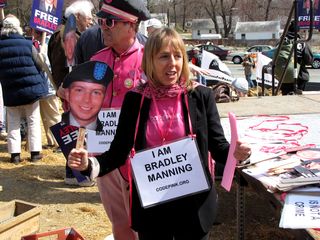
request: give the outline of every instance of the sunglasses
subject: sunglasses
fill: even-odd
[[[126,20],[120,20],[119,18],[119,20],[107,18],[98,18],[98,23],[100,27],[112,29],[114,26],[116,21],[117,22],[129,22]]]

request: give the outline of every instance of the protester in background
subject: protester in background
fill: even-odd
[[[152,18],[147,21],[146,22],[146,27],[148,35],[149,37],[151,33],[161,28],[162,26],[162,25],[161,21],[155,18]]]
[[[75,52],[75,58],[76,64],[80,64],[90,60],[91,57],[100,50],[101,50],[106,47],[107,47],[104,42],[103,35],[103,33],[99,25],[93,25],[93,26],[89,28],[81,34],[81,35],[77,42]],[[138,32],[136,36],[139,42],[143,45],[144,45],[147,39],[144,35]],[[100,1],[99,4],[99,10],[100,10],[104,1]]]
[[[192,51],[192,55],[191,60],[192,64],[197,65],[195,66],[201,67],[201,56],[200,49],[198,47],[194,47]]]
[[[229,145],[224,135],[212,90],[189,80],[189,74],[188,61],[183,41],[177,32],[167,27],[152,34],[146,44],[142,67],[148,78],[147,82],[127,93],[122,108],[116,135],[109,150],[102,155],[88,159],[88,153],[83,149],[72,149],[68,159],[69,166],[93,177],[107,175],[114,169],[124,164],[132,148],[137,151],[172,142],[189,136],[195,136],[199,151],[197,161],[204,166],[206,177],[210,183],[209,190],[200,193],[196,193],[147,208],[142,207],[135,182],[131,182],[132,189],[131,198],[131,212],[132,228],[138,232],[139,240],[181,240],[190,239],[194,240],[207,239],[215,218],[217,197],[216,192],[208,167],[208,150],[216,161],[225,163],[228,155]],[[248,159],[251,149],[246,145],[238,141],[234,155],[238,161]]]
[[[194,47],[192,51],[191,63],[196,66],[199,67],[201,67],[201,61],[202,55],[201,57],[200,49],[198,47]],[[199,71],[195,73],[197,81],[198,82],[206,86],[206,79],[201,72],[200,73]],[[190,63],[189,66],[190,68]]]
[[[76,16],[77,26],[77,34],[79,38],[81,32],[85,31],[92,23],[92,10],[94,6],[91,1],[87,0],[77,0],[67,7],[64,15],[65,17],[59,29],[53,34],[52,34],[48,43],[48,56],[50,63],[55,84],[56,87],[59,88],[65,76],[69,73],[69,69],[67,64],[66,59],[63,42],[62,40],[64,32],[65,27],[65,23],[68,17],[72,14]]]
[[[13,15],[9,14],[3,21],[3,27],[1,30],[0,53],[0,78],[3,90],[4,105],[7,107],[8,143],[8,150],[11,155],[10,161],[17,164],[21,161],[20,155],[21,151],[20,119],[25,115],[28,123],[28,139],[29,149],[31,153],[31,161],[36,162],[42,158],[41,152],[42,148],[40,121],[40,116],[39,99],[47,94],[48,89],[47,82],[41,70],[41,61],[36,50],[33,46],[31,41],[25,39],[22,35],[23,33],[21,28],[19,19]]]
[[[46,148],[50,148],[55,151],[59,151],[58,147],[59,147],[50,129],[50,127],[60,122],[61,121],[60,106],[60,101],[56,94],[56,90],[52,83],[53,79],[51,74],[44,73],[48,84],[48,94],[40,100],[40,112],[42,121],[44,128],[47,141],[47,144]],[[43,58],[44,61],[50,69],[50,64],[48,58],[46,54],[47,50],[47,44],[45,41],[43,46],[41,43],[43,33],[41,31],[33,29],[33,43]]]
[[[77,35],[80,36],[80,34],[92,24],[92,10],[94,6],[91,1],[87,0],[77,0],[67,7],[64,14],[65,18],[62,24],[59,29],[53,34],[52,34],[48,44],[48,56],[52,70],[52,74],[57,91],[57,95],[62,99],[64,112],[65,111],[69,110],[67,102],[63,99],[64,97],[63,89],[61,86],[64,78],[69,72],[69,67],[68,67],[64,49],[64,45],[62,40],[65,28],[65,23],[68,17],[72,14],[76,16],[77,28]],[[76,177],[73,174],[71,169],[66,165],[66,171],[65,182],[66,184],[71,183],[72,186]]]
[[[245,77],[248,83],[248,87],[251,88],[253,88],[255,86],[253,82],[251,76],[252,78],[252,69],[256,68],[255,67],[255,63],[250,54],[246,54],[244,57],[242,65],[243,65],[244,69],[244,71]]]
[[[311,65],[313,61],[313,54],[309,44],[306,42],[302,42],[297,44],[297,61],[300,66],[300,68],[297,80],[297,89],[304,91],[307,83],[308,82],[310,77],[306,65]],[[293,42],[295,34],[295,30],[297,27],[294,20],[290,24],[289,28],[284,40],[285,44],[291,45]],[[293,79],[290,80],[293,80],[289,83],[285,82],[282,83],[281,88],[282,95],[293,94],[294,94],[295,88]],[[301,39],[301,37],[297,32],[297,39]],[[279,51],[283,51],[285,50],[281,50]]]

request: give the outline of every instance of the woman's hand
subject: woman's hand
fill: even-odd
[[[82,148],[78,149],[73,148],[69,154],[68,159],[68,166],[73,169],[80,171],[83,171],[88,169],[89,162],[88,157],[88,151]]]
[[[238,160],[238,164],[242,164],[241,163],[249,158],[251,154],[251,148],[249,144],[238,140],[236,144],[235,150],[234,153],[234,157]]]

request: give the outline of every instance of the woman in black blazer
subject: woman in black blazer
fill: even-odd
[[[129,172],[131,190],[131,216],[132,228],[138,232],[139,240],[194,240],[207,239],[215,218],[217,194],[210,173],[208,151],[214,160],[225,164],[229,148],[229,144],[225,138],[212,90],[189,80],[189,74],[188,61],[182,39],[176,31],[169,28],[162,28],[151,35],[146,44],[143,59],[142,67],[148,78],[148,82],[127,93],[122,107],[116,134],[109,150],[99,156],[89,159],[85,149],[73,149],[69,156],[68,163],[70,167],[79,170],[93,178],[104,175],[120,166],[124,165],[129,155],[133,158]],[[148,160],[140,167],[148,176],[149,181],[144,182],[146,187],[151,182],[163,181],[163,178],[174,179],[173,172],[177,175],[183,175],[188,180],[165,185],[158,184],[157,190],[144,188],[139,185],[143,179],[137,169],[143,160]],[[207,188],[186,193],[191,188],[181,191],[180,184],[192,182],[203,178],[207,184]],[[239,161],[247,159],[251,150],[246,144],[238,142],[234,155]],[[175,143],[181,143],[188,140],[196,150],[192,151],[182,144],[176,149],[187,154],[180,154],[166,158],[162,156],[164,150],[166,156],[171,149],[175,149]],[[174,193],[176,197],[148,204],[144,196],[153,191],[147,198],[152,198],[160,192],[167,194]],[[138,159],[141,150],[147,152],[158,153],[154,160]],[[187,174],[195,170],[197,166],[202,166],[204,171],[198,170],[196,177]],[[195,159],[186,159],[195,152]]]

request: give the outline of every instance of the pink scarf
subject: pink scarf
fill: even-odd
[[[176,97],[179,93],[183,92],[186,88],[185,86],[181,85],[181,83],[177,83],[172,85],[166,86],[155,86],[149,82],[146,82],[146,83],[139,85],[132,90],[133,91],[141,94],[145,94],[145,97],[150,98],[152,98],[152,95],[154,95],[156,99],[165,98],[169,98]],[[193,87],[196,87],[200,84],[194,81],[193,83]]]

